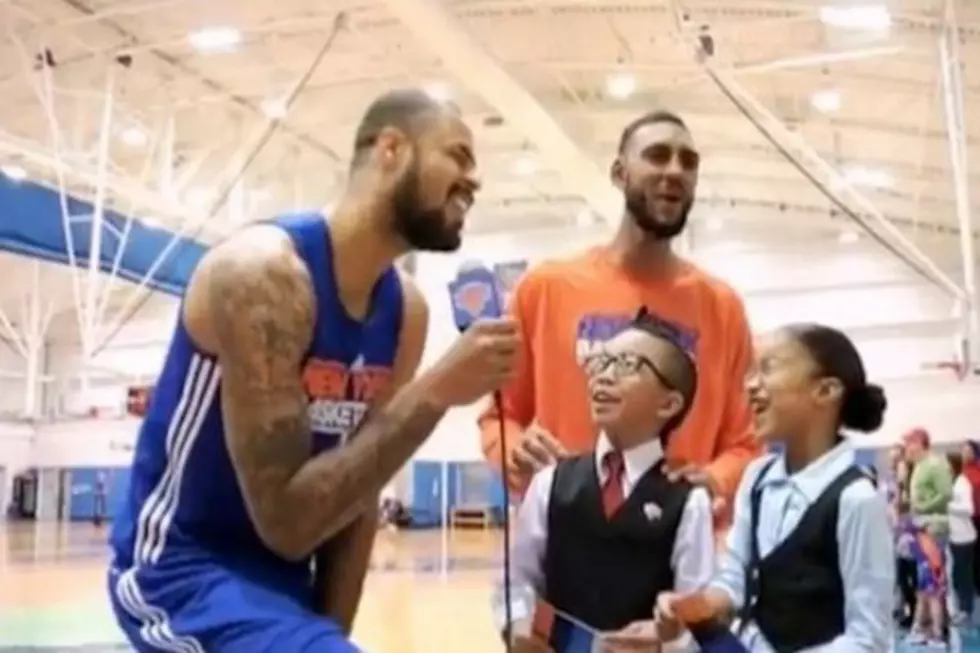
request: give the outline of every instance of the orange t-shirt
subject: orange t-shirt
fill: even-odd
[[[638,280],[612,261],[607,249],[599,246],[575,257],[541,264],[526,273],[515,288],[509,309],[520,325],[524,346],[515,381],[502,391],[508,447],[517,441],[524,429],[534,421],[557,437],[573,455],[593,449],[598,434],[590,415],[586,378],[580,366],[581,357],[628,325],[642,304],[655,316],[676,327],[698,364],[698,386],[694,404],[681,428],[670,436],[666,453],[670,463],[705,465],[717,489],[730,502],[746,464],[761,452],[751,430],[751,417],[744,384],[752,359],[752,339],[742,301],[730,286],[684,261],[677,274],[663,280]],[[500,470],[499,418],[493,405],[480,416],[483,449],[488,460]]]

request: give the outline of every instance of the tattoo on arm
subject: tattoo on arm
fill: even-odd
[[[209,281],[210,311],[214,331],[220,340],[217,352],[222,369],[222,406],[228,447],[251,518],[266,545],[285,558],[299,560],[310,554],[319,544],[349,524],[364,509],[431,432],[444,413],[426,402],[423,388],[407,388],[382,409],[368,416],[348,445],[310,458],[313,442],[307,415],[308,400],[302,381],[301,366],[310,342],[315,321],[314,292],[305,266],[287,243],[271,244],[266,232],[262,242],[244,240],[236,245],[229,242],[224,256],[216,254]]]
[[[240,242],[227,243],[211,264],[209,281],[210,317],[218,342],[218,355],[222,370],[222,405],[227,444],[248,509],[259,534],[275,551],[284,546],[283,523],[290,513],[282,503],[290,481],[310,456],[313,441],[307,420],[307,399],[301,380],[300,365],[311,340],[315,311],[312,287],[304,266],[286,243],[261,243],[244,235]]]

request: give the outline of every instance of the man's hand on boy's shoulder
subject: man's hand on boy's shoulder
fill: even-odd
[[[566,457],[568,453],[561,443],[548,431],[535,423],[526,429],[519,441],[512,451],[509,463],[509,474],[526,481],[539,471],[555,463],[560,459]]]
[[[727,501],[718,488],[716,483],[704,466],[688,464],[684,465],[668,465],[667,472],[668,478],[673,481],[685,480],[696,487],[705,488],[711,500],[713,514],[717,515],[723,512],[727,507]]]

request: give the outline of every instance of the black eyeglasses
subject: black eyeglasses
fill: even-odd
[[[632,353],[622,353],[614,355],[605,352],[601,352],[586,357],[583,362],[583,368],[586,374],[591,377],[601,374],[612,368],[612,374],[618,378],[639,373],[645,366],[668,390],[676,390],[676,384],[670,381],[652,361],[643,355]]]

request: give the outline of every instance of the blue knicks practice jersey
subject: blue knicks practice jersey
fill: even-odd
[[[289,563],[264,546],[250,520],[227,449],[220,405],[221,371],[220,361],[197,350],[180,318],[136,445],[128,497],[113,527],[114,568],[122,570],[209,556],[219,559],[223,565],[272,579],[284,589],[304,590],[310,583],[309,562]],[[403,297],[400,276],[392,266],[376,283],[367,317],[362,323],[350,317],[340,301],[333,268],[332,246],[327,222],[321,214],[306,214],[274,221],[290,235],[314,282],[317,311],[314,337],[301,374],[309,399],[309,417],[315,440],[310,456],[343,444],[363,418],[370,403],[390,382],[403,316]]]

